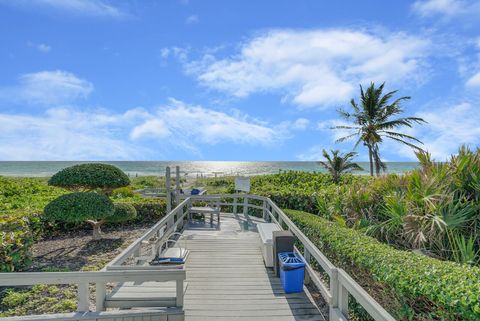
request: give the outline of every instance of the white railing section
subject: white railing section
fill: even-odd
[[[78,302],[77,307],[77,312],[88,312],[89,310],[90,284],[95,284],[98,292],[99,286],[103,287],[104,292],[106,282],[141,282],[154,281],[159,282],[176,281],[183,282],[186,277],[186,273],[184,269],[175,269],[173,270],[164,270],[159,273],[156,271],[107,271],[85,272],[28,272],[0,273],[0,286],[27,286],[39,284],[77,284],[78,288],[77,293]],[[183,306],[183,287],[177,290],[177,306]],[[100,308],[97,305],[97,312],[103,310],[103,302]],[[98,295],[100,294],[96,293],[98,303]]]

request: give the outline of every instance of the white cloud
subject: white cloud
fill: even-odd
[[[372,81],[381,82],[387,80],[391,83],[399,83],[405,81],[420,80],[425,74],[425,58],[431,46],[429,41],[420,37],[401,33],[389,34],[380,34],[367,31],[344,29],[322,29],[313,31],[275,30],[257,36],[241,44],[239,53],[222,59],[209,54],[204,55],[202,59],[185,64],[186,72],[195,76],[200,83],[208,87],[239,97],[246,97],[253,93],[278,92],[284,95],[283,101],[291,101],[301,107],[316,107],[335,104],[351,97],[358,84]]]
[[[56,105],[70,102],[80,98],[86,98],[93,91],[94,87],[90,82],[80,78],[69,72],[58,70],[54,71],[44,71],[33,73],[24,74],[18,77],[18,85],[10,87],[4,87],[0,88],[0,101],[45,105]]]
[[[270,144],[279,140],[279,135],[274,129],[259,122],[251,119],[247,116],[237,115],[232,115],[198,106],[191,106],[179,101],[172,99],[169,105],[159,108],[157,112],[151,115],[148,120],[134,128],[131,133],[131,138],[136,139],[154,137],[163,138],[170,136],[173,141],[182,142],[185,146],[192,142],[206,144],[215,144],[229,142],[237,144],[244,144],[259,145]]]
[[[423,112],[417,113],[417,116],[425,119],[428,123],[420,129],[416,130],[416,134],[425,144],[425,148],[432,153],[432,156],[438,160],[444,160],[452,154],[456,153],[462,144],[468,144],[475,147],[480,145],[480,117],[480,106],[475,106],[470,103],[461,103],[456,105],[443,108],[430,112]]]
[[[42,115],[22,115],[0,114],[0,156],[1,160],[102,160],[142,158],[148,158],[150,152],[130,142],[119,134],[119,129],[132,119],[141,115],[134,111],[121,115],[116,115],[94,112],[77,112],[70,109],[51,109]]]
[[[300,130],[306,130],[310,123],[311,122],[307,119],[303,118],[299,118],[295,120],[292,126],[293,129]]]
[[[7,0],[0,0],[0,3],[2,3],[14,6],[31,7],[42,7],[51,8],[74,14],[104,17],[110,17],[119,18],[128,16],[127,14],[118,8],[111,5],[106,1],[100,0],[17,0],[13,1]]]
[[[32,47],[43,53],[49,53],[51,50],[52,49],[51,46],[48,45],[43,43],[38,44],[30,42],[29,42],[26,44],[30,47]]]
[[[171,133],[164,123],[163,119],[149,119],[143,123],[133,128],[130,134],[130,137],[135,140],[143,137],[164,138],[170,135]]]
[[[467,80],[466,85],[468,87],[480,87],[480,72],[478,72],[475,74]]]
[[[450,15],[454,15],[464,10],[464,5],[463,1],[459,0],[420,0],[415,2],[412,6],[413,11],[423,16],[427,16],[437,14]]]
[[[199,22],[200,21],[198,15],[191,15],[187,17],[185,21],[186,24],[195,24]]]
[[[442,16],[446,18],[451,18],[455,16],[472,16],[480,14],[480,5],[478,1],[472,0],[418,0],[413,3],[412,8],[413,12],[423,17],[436,16]]]

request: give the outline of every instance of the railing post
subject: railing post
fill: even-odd
[[[243,213],[247,218],[248,214],[248,199],[245,195],[243,199],[244,200],[243,203]]]
[[[80,283],[78,284],[77,293],[77,297],[78,301],[77,308],[77,312],[88,312],[89,310],[89,292],[88,288],[89,284],[87,283]]]
[[[167,214],[171,212],[171,207],[172,203],[171,198],[171,178],[170,167],[167,166],[166,169],[166,177],[165,175],[166,183],[166,210]]]
[[[176,174],[175,198],[175,206],[179,206],[177,205],[180,204],[180,167],[178,166],[176,166]]]
[[[233,214],[237,214],[237,205],[238,199],[236,196],[233,200]]]
[[[345,317],[347,320],[348,316],[348,305],[349,295],[347,290],[339,281],[338,286],[338,300],[339,308],[342,313]]]
[[[177,280],[176,283],[176,306],[178,307],[182,307],[184,302],[184,281],[182,280]]]
[[[306,264],[309,265],[310,263],[311,254],[310,253],[308,250],[309,249],[304,248],[304,251],[303,256]],[[309,274],[306,269],[305,278],[305,283],[308,284],[311,282],[311,279]]]
[[[332,297],[331,301],[329,305],[329,316],[330,321],[335,321],[337,320],[335,311],[333,310],[338,308],[338,271],[336,268],[332,268],[334,269],[331,269],[330,280],[330,292]]]
[[[264,221],[268,220],[267,219],[267,203],[265,199],[263,201],[263,212],[262,216]]]
[[[105,302],[106,290],[105,286],[106,286],[104,282],[97,282],[96,285],[96,312],[104,311],[105,309]]]

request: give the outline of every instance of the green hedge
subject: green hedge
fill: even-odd
[[[81,164],[68,167],[60,171],[51,177],[48,182],[49,185],[54,186],[63,187],[69,189],[74,189],[78,188],[87,189],[97,189],[97,188],[109,190],[129,185],[130,181],[127,175],[117,167],[108,164],[94,163],[90,163],[86,164]]]
[[[358,231],[340,226],[323,218],[309,213],[292,210],[284,210],[292,220],[319,249],[323,251],[338,265],[348,271],[368,271],[374,281],[386,288],[392,289],[400,302],[409,306],[399,311],[390,309],[393,307],[385,306],[397,319],[432,320],[480,320],[480,268],[435,259],[410,252],[397,250],[372,238]]]

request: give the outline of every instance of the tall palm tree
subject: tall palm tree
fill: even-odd
[[[423,150],[413,143],[424,144],[419,140],[412,136],[395,131],[398,128],[404,126],[411,127],[415,124],[427,123],[424,119],[417,117],[401,117],[393,119],[393,117],[402,113],[401,102],[412,98],[407,96],[401,97],[390,103],[390,101],[397,91],[392,91],[383,95],[384,82],[378,87],[372,82],[365,92],[360,84],[360,102],[358,103],[352,98],[350,103],[354,112],[348,112],[341,109],[339,111],[340,115],[345,119],[353,122],[353,126],[337,126],[333,129],[342,129],[355,130],[355,132],[337,140],[338,143],[354,137],[358,138],[354,148],[355,148],[361,143],[367,147],[369,153],[370,173],[373,176],[375,165],[375,171],[378,177],[381,170],[385,170],[386,166],[381,160],[379,147],[385,137],[386,138],[405,144],[418,151]]]
[[[351,152],[343,154],[338,150],[331,150],[331,156],[324,148],[322,152],[326,161],[319,161],[318,163],[328,170],[332,176],[332,180],[337,184],[339,181],[342,173],[346,173],[355,170],[364,170],[358,164],[350,161],[358,154],[355,152]]]

